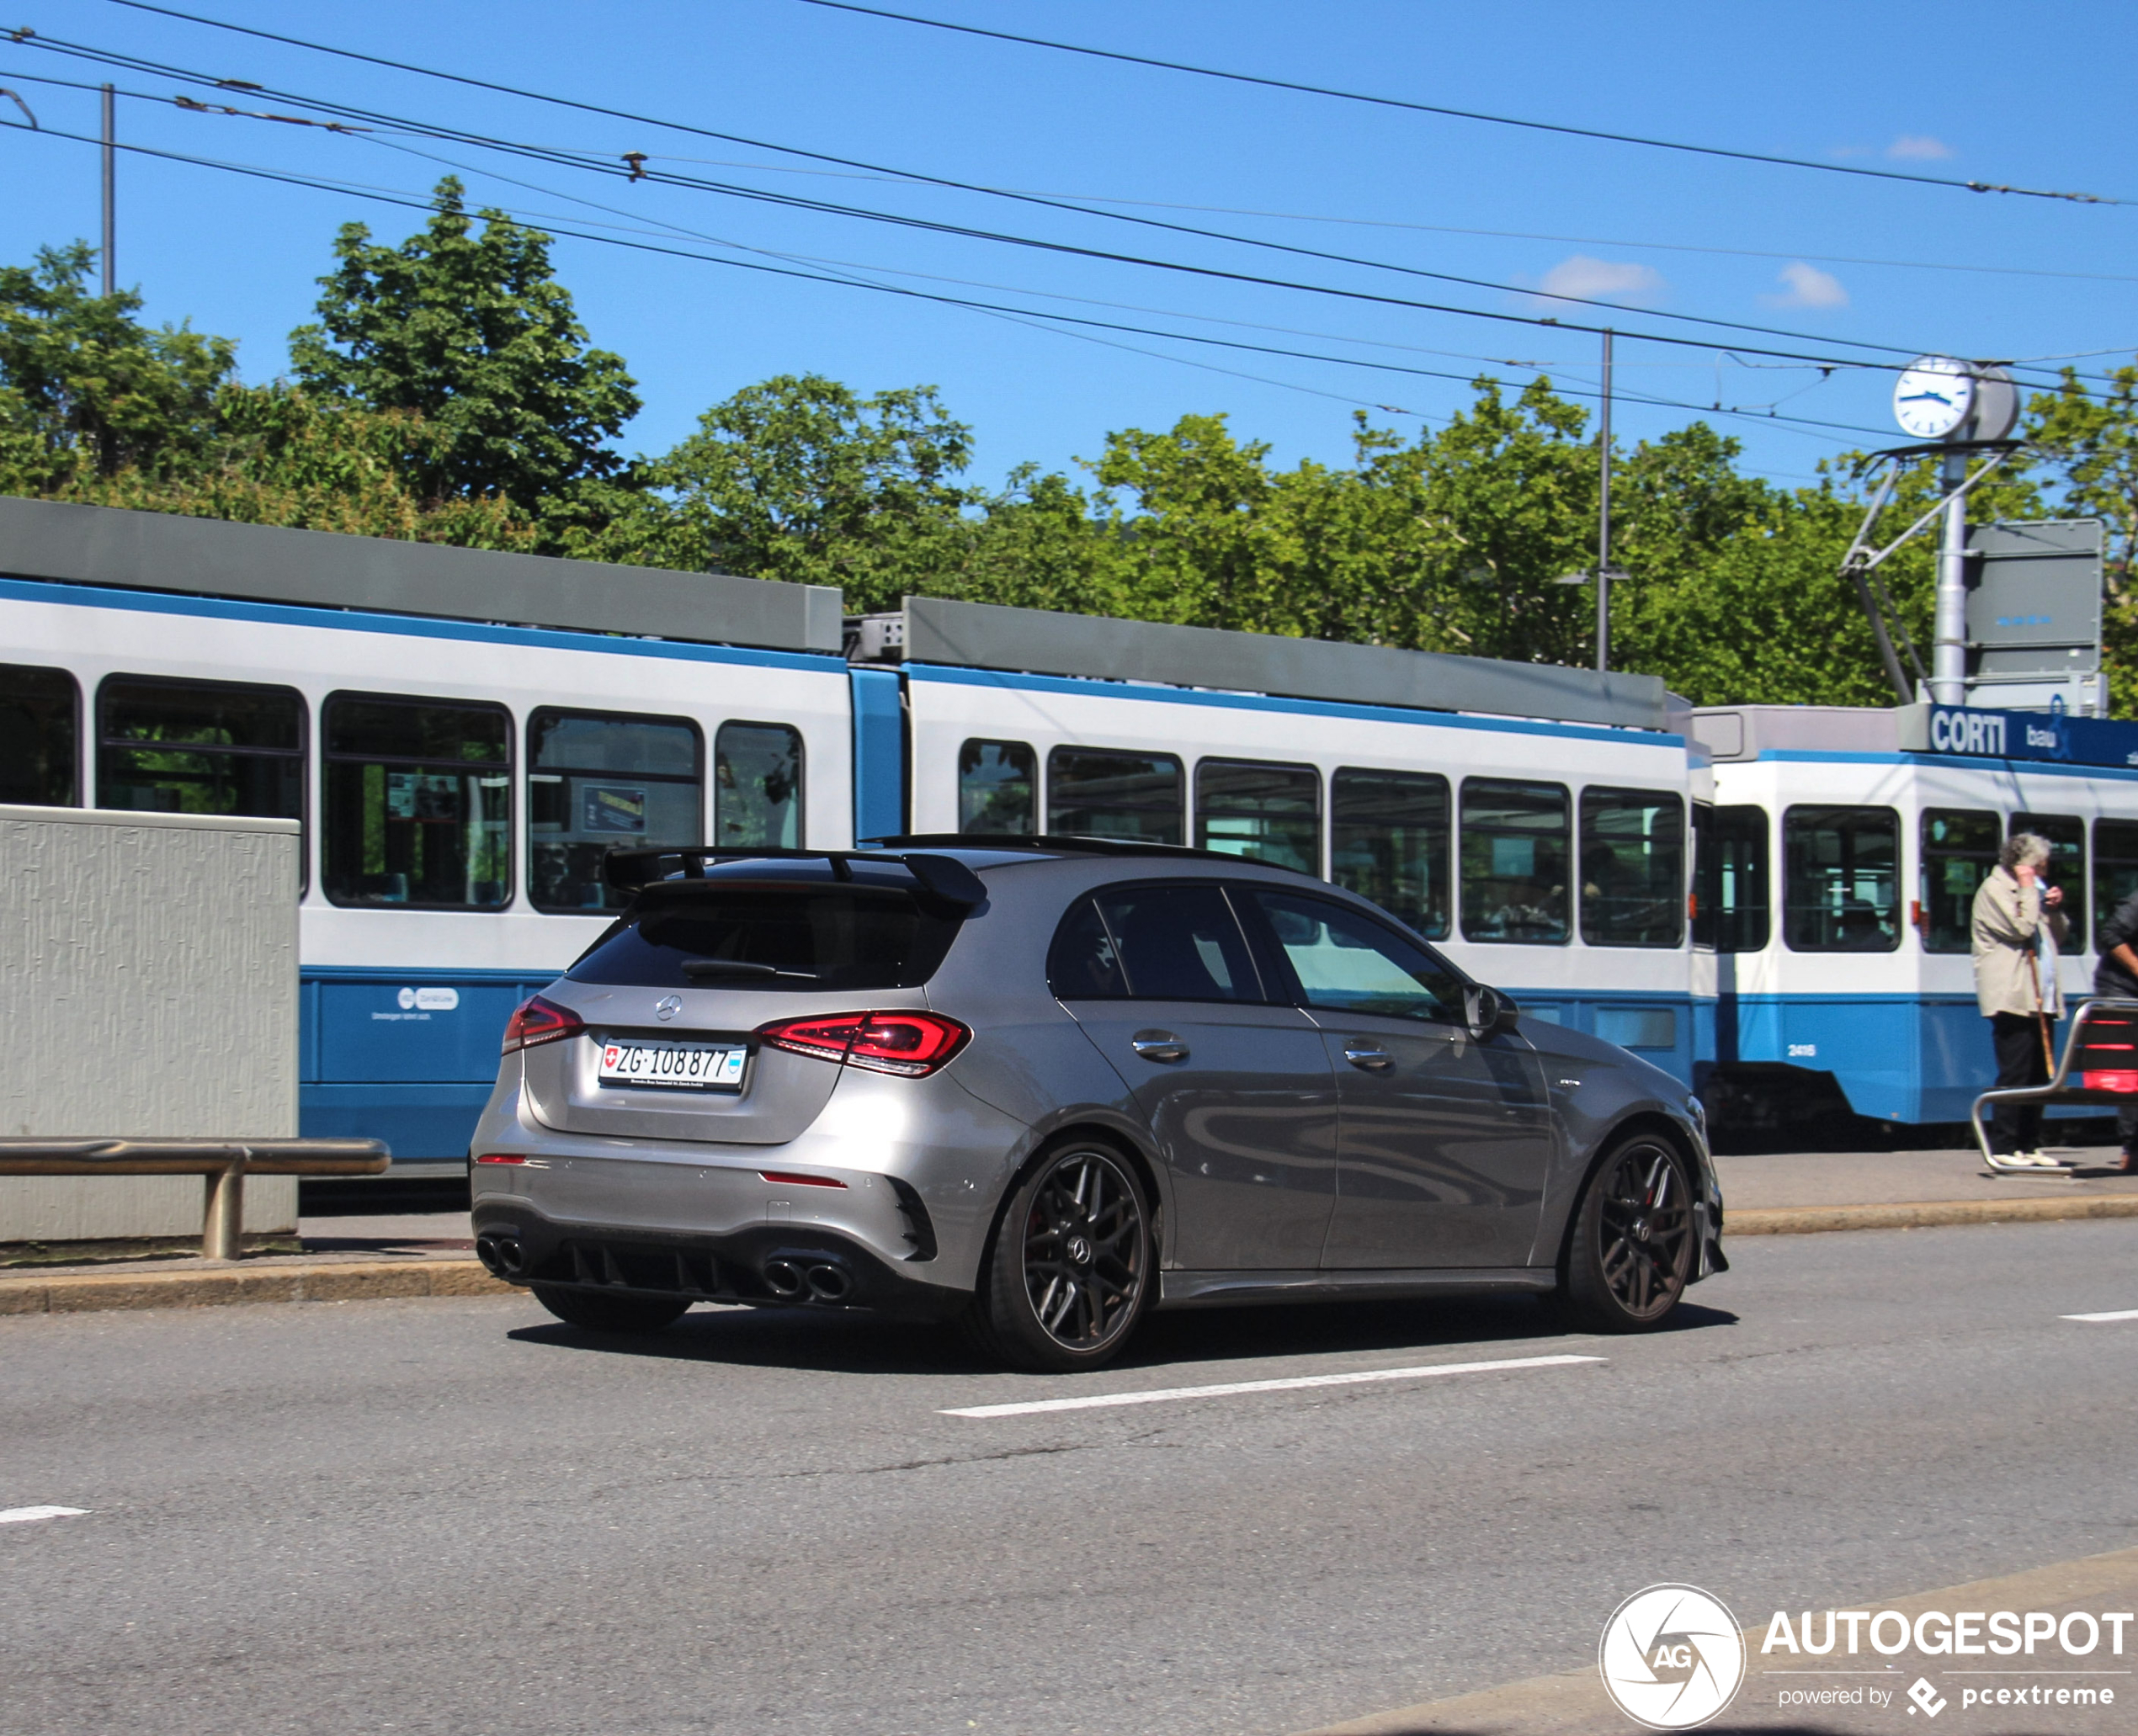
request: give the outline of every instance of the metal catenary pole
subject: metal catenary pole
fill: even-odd
[[[1965,581],[1966,501],[1961,485],[1966,479],[1967,456],[1963,451],[1947,454],[1942,462],[1941,484],[1947,491],[1935,600],[1933,669],[1929,684],[1932,698],[1939,704],[1958,706],[1966,703],[1966,591]]]
[[[1609,642],[1611,433],[1613,363],[1613,332],[1607,327],[1602,333],[1602,387],[1599,440],[1600,470],[1598,544],[1597,580],[1596,667],[1600,673],[1609,671]]]
[[[111,83],[102,86],[101,102],[102,134],[102,292],[107,298],[115,293],[115,88]]]

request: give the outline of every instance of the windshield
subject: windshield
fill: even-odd
[[[928,913],[904,891],[837,884],[743,886],[702,884],[698,886],[656,889],[572,966],[568,979],[579,982],[666,987],[851,990],[912,987],[925,982],[939,965],[960,925],[958,919]]]

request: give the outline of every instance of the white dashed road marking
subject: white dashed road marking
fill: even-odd
[[[2068,1320],[2092,1323],[2108,1323],[2138,1320],[2138,1309],[2121,1310],[2070,1314],[2060,1317]]]
[[[1141,1391],[948,1409],[939,1414],[982,1419],[1338,1386],[1464,1374],[1545,1368],[1604,1362],[1604,1357],[1580,1355],[1561,1355],[1525,1358],[1433,1365]]]
[[[0,1510],[0,1524],[35,1522],[62,1517],[81,1516],[90,1510],[61,1505],[35,1505]]]

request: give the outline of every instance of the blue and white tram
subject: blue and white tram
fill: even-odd
[[[1047,831],[1166,840],[1289,863],[1373,895],[1533,1010],[1634,1047],[1689,1080],[1701,1041],[1689,985],[1687,755],[1652,679],[914,600],[896,624],[903,652],[851,664],[841,650],[836,593],[709,576],[657,573],[16,500],[0,500],[0,801],[288,815],[303,820],[301,1122],[304,1132],[386,1137],[402,1165],[463,1161],[509,1007],[575,958],[607,920],[598,861],[611,845],[698,842],[836,847],[903,831]]]
[[[1694,737],[1712,755],[1713,808],[1701,815],[1700,935],[1714,949],[1718,993],[1714,1065],[1726,1080],[1786,1082],[1790,1073],[1830,1075],[1856,1114],[1900,1123],[1960,1121],[1992,1074],[1988,1046],[1974,996],[1969,936],[1972,895],[2007,836],[2024,829],[2047,838],[2054,852],[2049,878],[2062,889],[2072,932],[2057,968],[2066,1001],[2090,991],[2096,926],[2138,883],[2138,725],[1923,705],[1890,710],[1751,707],[1704,710],[1694,719]]]

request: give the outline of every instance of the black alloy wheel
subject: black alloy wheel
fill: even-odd
[[[1577,1214],[1565,1271],[1564,1295],[1584,1325],[1597,1331],[1626,1332],[1650,1330],[1662,1323],[1677,1304],[1693,1270],[1696,1215],[1685,1161],[1674,1149],[1656,1137],[1635,1135],[1609,1154],[1593,1175]]]
[[[1125,1160],[1108,1148],[1078,1141],[1043,1158],[1014,1192],[995,1236],[976,1307],[976,1323],[990,1348],[1019,1366],[1058,1371],[1098,1367],[1116,1355],[1146,1307],[1152,1255],[1148,1210],[1141,1188]]]

